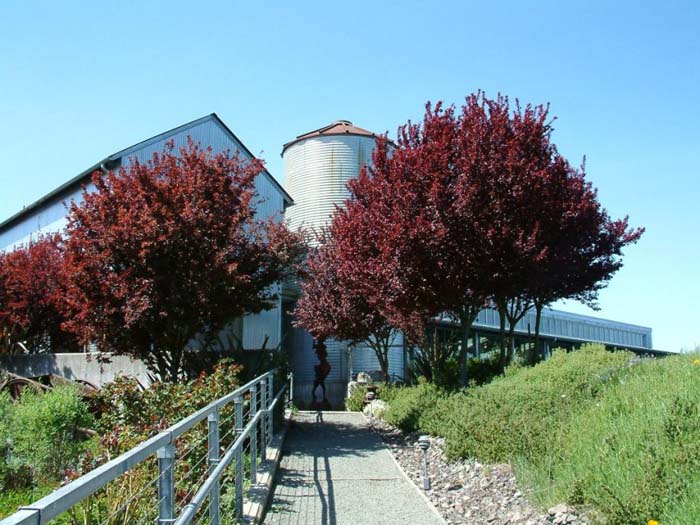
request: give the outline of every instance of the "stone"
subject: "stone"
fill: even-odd
[[[371,384],[373,383],[371,375],[367,372],[359,372],[357,375],[357,380],[356,382],[360,384]]]
[[[566,504],[561,503],[549,509],[548,512],[551,515],[557,515],[566,513],[570,510]]]
[[[373,400],[364,407],[363,412],[366,416],[370,417],[381,418],[384,414],[388,408],[388,404],[384,401],[380,400]]]
[[[541,512],[527,500],[527,496],[519,487],[511,467],[507,464],[486,465],[471,459],[447,462],[444,453],[445,439],[429,436],[430,446],[428,453],[428,469],[432,490],[424,492],[447,523],[458,525],[482,525],[486,524],[511,525],[553,525],[556,520],[556,525],[587,525],[591,522],[564,504],[551,507],[555,514]],[[376,417],[371,420],[372,427],[379,434],[403,470],[418,487],[422,487],[423,453],[417,445],[419,433],[405,434]]]

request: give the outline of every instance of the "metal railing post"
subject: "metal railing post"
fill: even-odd
[[[219,432],[220,415],[218,409],[208,416],[208,472],[210,476],[219,463],[219,451],[220,447]],[[217,479],[209,493],[209,500],[210,504],[209,513],[209,525],[219,525],[220,521],[220,483]]]
[[[238,518],[242,517],[243,509],[243,475],[244,477],[243,461],[242,444],[236,451],[235,456],[235,513]],[[240,436],[243,430],[243,397],[237,396],[234,400],[236,437]]]
[[[261,395],[261,410],[264,411],[260,420],[261,422],[261,435],[260,450],[263,461],[266,459],[267,443],[267,425],[268,395],[267,382],[265,378],[260,381]]]
[[[289,389],[287,394],[288,398],[288,408],[292,408],[293,404],[294,384],[294,380],[293,373],[290,372],[288,375],[289,385]]]
[[[175,506],[174,493],[174,472],[175,450],[174,445],[170,444],[157,450],[157,455],[159,471],[158,486],[158,525],[171,525],[174,521]]]
[[[258,428],[258,424],[256,423],[250,434],[250,462],[251,460],[250,470],[251,484],[255,484],[257,481],[257,450]],[[251,397],[250,400],[250,418],[255,418],[258,412],[257,389],[257,385],[250,390]]]
[[[270,410],[268,413],[268,442],[272,441],[272,437],[274,432],[274,410]],[[275,395],[274,390],[274,372],[270,373],[268,386],[269,390],[268,395],[268,402],[271,403],[274,399]]]

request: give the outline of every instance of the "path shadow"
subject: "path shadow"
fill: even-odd
[[[317,522],[323,525],[337,525],[336,498],[334,482],[333,461],[339,458],[365,457],[384,449],[384,443],[358,419],[356,415],[348,413],[347,419],[343,414],[324,415],[317,412],[310,412],[295,416],[290,425],[282,453],[286,457],[277,473],[273,501],[270,512],[278,514],[293,510],[296,499],[298,504],[305,505],[297,500],[301,497],[307,502],[314,500],[320,505],[320,516],[316,516]]]

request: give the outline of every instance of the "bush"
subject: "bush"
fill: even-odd
[[[571,420],[566,432],[557,439],[550,441],[550,449],[544,457],[520,463],[519,472],[524,479],[540,488],[539,495],[542,505],[566,499],[572,503],[591,505],[604,514],[609,525],[643,523],[653,518],[661,523],[688,524],[700,523],[700,407],[700,361],[697,355],[668,357],[662,360],[647,360],[631,368],[594,403],[589,404]]]
[[[588,345],[572,353],[557,350],[552,358],[533,367],[519,367],[507,370],[506,375],[484,386],[470,389],[441,399],[425,422],[425,431],[446,436],[448,445],[447,452],[450,457],[474,457],[487,461],[508,461],[520,457],[536,456],[544,452],[552,439],[566,426],[573,415],[598,397],[601,392],[613,382],[631,359],[632,354],[625,352],[607,352],[602,345]]]
[[[239,378],[242,368],[226,358],[215,366],[211,374],[202,373],[196,380],[182,383],[156,383],[147,389],[142,389],[135,379],[126,377],[119,377],[102,388],[94,397],[94,410],[101,413],[98,423],[101,432],[110,432],[115,428],[131,426],[141,429],[151,428],[155,431],[162,427],[173,424],[186,415],[190,414],[214,400],[231,392],[240,386]]]
[[[94,422],[87,405],[81,398],[78,390],[69,386],[60,386],[46,393],[39,393],[29,389],[25,390],[20,400],[12,407],[10,421],[10,437],[12,453],[17,460],[31,469],[34,479],[42,481],[60,479],[66,469],[74,466],[85,449],[85,441],[84,436],[79,429],[92,427]]]
[[[482,359],[470,358],[467,365],[469,385],[472,386],[478,386],[483,385],[491,381],[495,378],[500,375],[500,365],[498,357],[494,358],[488,359]]]
[[[390,403],[384,418],[387,422],[399,428],[405,432],[412,432],[423,429],[427,426],[428,422],[435,417],[434,412],[439,404],[446,396],[446,392],[436,385],[420,379],[418,385],[413,387],[406,387],[397,389]]]

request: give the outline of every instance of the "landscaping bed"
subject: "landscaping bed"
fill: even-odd
[[[485,465],[475,460],[448,461],[444,453],[445,438],[431,436],[428,457],[428,469],[431,487],[425,494],[449,525],[455,524],[488,525],[582,525],[590,523],[574,509],[565,505],[558,505],[545,512],[531,504],[527,495],[519,487],[511,467],[507,464]],[[418,433],[405,434],[380,419],[372,418],[371,426],[380,435],[403,470],[417,486],[423,487],[423,453],[418,446]]]
[[[436,438],[431,448],[437,487],[438,507],[444,509],[450,521],[469,514],[473,504],[482,513],[514,512],[510,523],[547,523],[546,510],[562,503],[585,511],[591,522],[618,525],[654,523],[687,525],[700,523],[700,358],[696,355],[681,355],[660,359],[641,359],[626,352],[608,352],[600,346],[590,345],[572,353],[556,352],[553,358],[534,367],[509,369],[505,375],[485,385],[451,392],[423,382],[413,387],[384,387],[387,408],[382,418],[405,434],[393,439],[398,458],[407,458],[407,472],[415,469],[411,462],[420,457],[413,444],[417,434],[430,434]],[[527,494],[534,507],[523,504],[521,495]],[[539,516],[530,513],[535,507],[540,509]]]
[[[156,383],[144,390],[134,378],[120,377],[86,398],[72,385],[63,385],[47,391],[24,390],[20,399],[14,403],[7,392],[0,392],[0,477],[0,520],[14,513],[19,506],[27,505],[69,481],[73,480],[137,445],[200,408],[234,390],[240,385],[241,367],[228,360],[223,360],[208,374],[203,373],[195,379],[178,383]],[[114,482],[110,483],[57,519],[56,524],[98,523],[112,525],[153,520],[157,508],[152,503],[157,496],[155,480],[158,470],[155,457],[150,457]],[[176,440],[175,493],[176,504],[181,506],[193,492],[207,471],[207,426],[199,423]],[[233,432],[233,405],[223,407],[220,413],[222,428],[230,429],[221,438],[221,447],[227,447],[236,438]],[[221,498],[223,516],[232,516],[235,503],[232,492],[223,490]],[[249,468],[247,456],[245,468]]]

